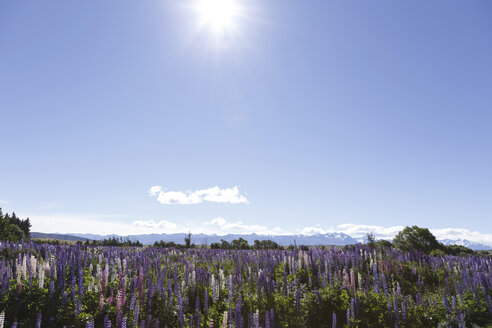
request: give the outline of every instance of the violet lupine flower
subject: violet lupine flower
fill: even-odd
[[[237,302],[236,301],[235,310],[235,324],[236,328],[242,328],[241,326],[241,322],[242,316],[241,317],[242,304],[242,300],[240,296]]]
[[[446,309],[450,312],[451,312],[451,310],[449,302],[445,294],[443,294],[443,304]]]
[[[332,319],[332,328],[336,328],[337,326],[337,319],[336,314],[337,313],[333,312]]]
[[[358,317],[359,315],[359,299],[357,295],[356,295],[354,300],[355,312],[355,317]]]
[[[379,286],[378,277],[377,266],[375,262],[373,265],[373,269],[374,287],[374,291],[377,295],[379,292]]]
[[[353,299],[351,299],[350,304],[350,316],[353,318],[355,318],[355,300]]]
[[[18,322],[14,321],[11,327],[12,328],[17,328],[17,323]]]
[[[133,327],[137,327],[138,326],[139,318],[139,306],[138,302],[135,306],[133,322]]]
[[[299,287],[298,287],[296,291],[296,310],[298,314],[300,311],[300,301],[301,295]]]
[[[207,316],[208,314],[208,292],[205,288],[204,293],[204,311]]]
[[[269,313],[267,310],[265,313],[265,328],[270,328],[270,318]]]
[[[383,287],[384,292],[386,297],[388,298],[388,291],[386,279],[384,273],[381,274],[381,275]]]
[[[395,323],[398,327],[399,326],[399,322],[398,305],[397,300],[394,300],[393,304],[394,304],[395,319]]]
[[[317,298],[319,304],[322,304],[322,297],[318,290],[316,290],[312,293],[316,294]]]
[[[273,307],[270,311],[270,322],[271,328],[274,328],[275,326],[275,318],[274,311]]]
[[[131,311],[133,311],[135,307],[136,297],[134,293],[131,298],[129,307]]]
[[[37,316],[36,324],[36,328],[40,328],[41,326],[42,319],[42,315],[40,311]]]
[[[202,315],[201,317],[201,312],[198,312],[197,314],[196,321],[196,325],[198,328],[201,327],[201,323],[202,319],[201,321]]]
[[[461,328],[466,328],[465,323],[465,317],[463,313],[462,312],[459,316],[460,323],[459,326]]]
[[[199,313],[200,311],[200,299],[199,295],[197,295],[195,301],[195,309],[196,313]]]
[[[89,320],[91,321],[86,322],[85,328],[92,328],[96,327],[94,325],[94,320]]]
[[[351,323],[350,310],[351,309],[347,309],[346,312],[347,323],[350,327]]]
[[[489,314],[492,316],[492,305],[491,296],[489,295],[487,295],[487,301]]]
[[[184,315],[183,300],[178,290],[178,300],[179,310],[178,319],[180,327],[183,327],[184,325]]]
[[[127,317],[125,317],[127,316],[123,317],[121,324],[121,328],[126,328],[127,326]]]
[[[401,306],[402,315],[402,319],[406,319],[406,310],[405,301],[402,301]]]
[[[50,281],[49,290],[49,295],[52,300],[54,296],[54,281],[52,280]]]

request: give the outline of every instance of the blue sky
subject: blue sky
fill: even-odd
[[[235,12],[218,32],[197,8],[198,1],[106,1],[25,1],[0,1],[0,150],[0,207],[31,218],[34,231],[120,233],[178,231],[291,233],[342,230],[356,234],[369,229],[384,233],[406,225],[421,225],[443,233],[442,229],[492,244],[492,42],[492,3],[488,1],[348,1],[234,0]],[[168,204],[149,192],[155,185],[170,203],[198,197],[190,204]]]

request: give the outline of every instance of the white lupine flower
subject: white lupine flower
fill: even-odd
[[[223,269],[219,269],[219,274],[220,284],[220,288],[223,289],[225,288],[225,278],[224,274]]]
[[[27,280],[27,260],[25,256],[23,256],[22,267],[22,271],[23,279],[26,280]]]
[[[253,320],[254,324],[254,328],[260,328],[257,323],[259,323],[259,311],[258,308],[254,314],[253,313],[254,318]]]
[[[222,324],[221,327],[222,328],[227,328],[228,326],[228,312],[226,311],[224,311]]]
[[[0,328],[3,328],[4,326],[5,317],[5,313],[3,312],[1,313],[0,314]]]
[[[37,267],[37,259],[32,255],[31,254],[30,261],[30,266],[33,277],[34,278],[36,277]]]
[[[39,269],[39,283],[38,287],[41,288],[43,288],[44,284],[44,279],[45,271],[44,269],[40,264]]]

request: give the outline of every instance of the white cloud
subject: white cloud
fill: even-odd
[[[247,234],[251,233],[266,234],[280,234],[284,231],[278,227],[277,227],[272,230],[267,227],[262,225],[252,224],[253,225],[244,224],[242,221],[230,222],[220,217],[218,217],[204,223],[204,225],[213,226],[218,227],[221,231],[229,233],[243,233]]]
[[[247,204],[249,203],[246,197],[239,192],[239,188],[236,186],[229,188],[222,189],[217,186],[211,188],[192,191],[166,191],[160,186],[152,186],[149,191],[149,196],[156,197],[158,201],[163,204],[197,204],[205,202],[230,203],[231,204]]]

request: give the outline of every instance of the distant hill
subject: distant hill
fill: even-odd
[[[226,235],[206,234],[192,234],[192,243],[199,245],[207,245],[224,240],[230,242],[235,239],[242,238],[246,240],[249,244],[253,244],[255,240],[271,240],[282,246],[288,246],[295,242],[300,245],[331,245],[340,246],[357,243],[357,240],[343,233],[331,233],[327,234],[307,235],[269,235],[247,234],[230,234]],[[157,241],[164,241],[168,242],[183,243],[187,233],[176,233],[174,234],[155,234],[133,235],[128,236],[131,241],[139,241],[145,245],[150,245]],[[109,238],[114,236],[119,237],[115,235],[76,234],[73,234],[81,237],[98,240]]]
[[[31,238],[50,239],[54,239],[68,241],[86,241],[91,239],[87,238],[86,238],[78,236],[62,234],[50,233],[32,232],[30,233],[31,237]]]
[[[299,245],[306,245],[310,246],[319,245],[324,245],[343,246],[367,241],[363,238],[356,239],[344,233],[332,233],[309,235],[260,235],[254,234],[229,234],[225,235],[207,234],[192,234],[192,243],[199,245],[209,245],[223,240],[230,242],[235,239],[243,238],[251,245],[257,240],[271,240],[282,246],[292,245],[294,241]],[[173,234],[148,234],[121,236],[122,237],[127,237],[132,241],[138,241],[145,245],[151,245],[157,241],[173,242],[179,244],[183,244],[187,233],[175,233]],[[80,234],[76,233],[68,234],[52,234],[33,232],[31,234],[32,238],[45,238],[72,241],[101,240],[114,237],[119,238],[120,236],[115,234],[106,235],[92,234]],[[490,250],[492,247],[482,244],[464,239],[459,239],[453,240],[449,239],[439,240],[446,245],[461,245],[476,250]]]

